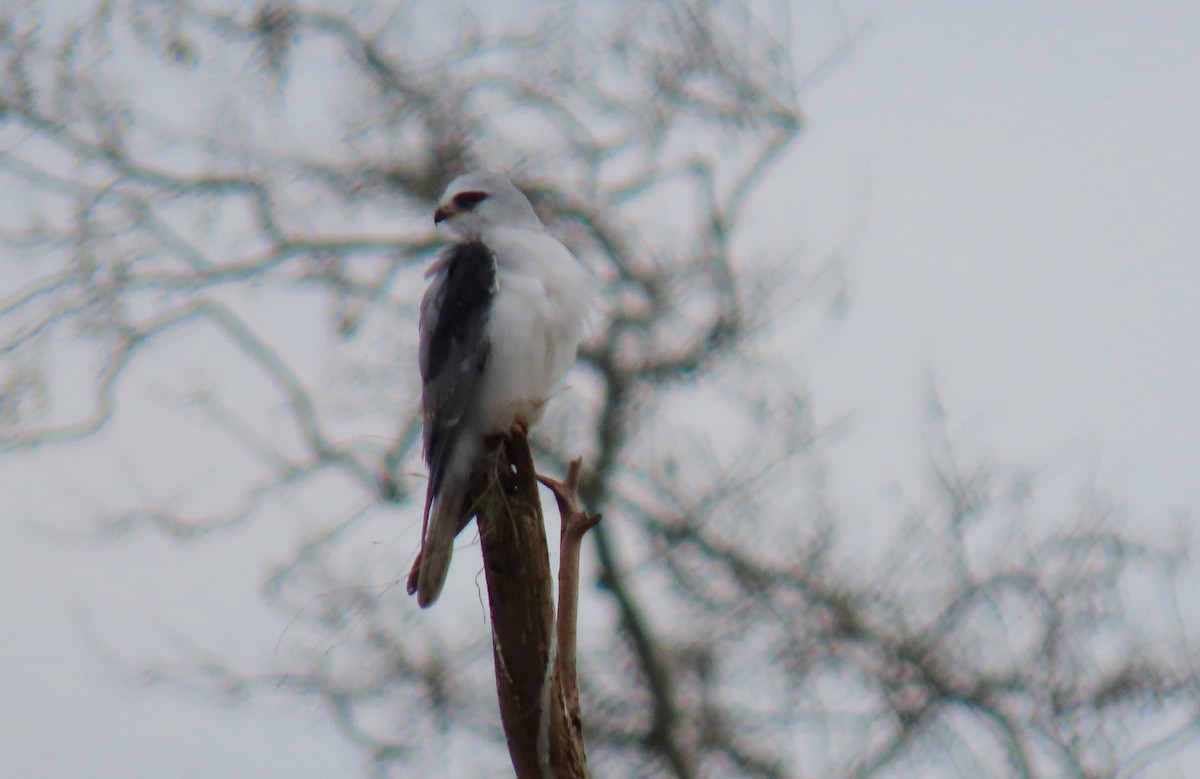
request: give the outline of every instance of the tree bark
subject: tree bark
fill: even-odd
[[[575,672],[575,618],[578,588],[578,554],[582,534],[598,520],[578,511],[564,514],[564,565],[560,566],[560,617],[556,632],[546,531],[537,488],[537,477],[526,435],[518,431],[493,441],[496,457],[479,502],[477,514],[492,623],[493,649],[500,714],[517,779],[584,779],[588,777]],[[560,509],[572,481],[569,475],[566,483],[545,480],[559,498]],[[577,479],[578,464],[572,464]]]
[[[581,508],[577,493],[582,460],[577,458],[570,464],[566,480],[561,482],[543,477],[538,478],[555,494],[561,520],[560,543],[558,620],[556,633],[558,648],[554,672],[554,689],[557,695],[556,706],[561,705],[565,716],[552,719],[551,746],[552,764],[567,768],[566,776],[588,776],[584,747],[581,706],[576,675],[576,644],[580,554],[583,536],[600,521],[601,515],[590,515]]]

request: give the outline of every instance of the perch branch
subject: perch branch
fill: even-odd
[[[559,570],[558,574],[559,596],[556,637],[558,644],[554,673],[554,690],[560,695],[570,732],[551,732],[551,751],[552,761],[559,752],[564,760],[568,759],[570,744],[579,744],[579,757],[584,757],[583,748],[582,717],[577,677],[576,650],[579,583],[580,577],[579,562],[583,536],[601,520],[601,514],[590,515],[580,506],[578,490],[582,459],[578,458],[570,463],[566,479],[562,482],[543,476],[537,477],[555,496],[561,518]],[[581,775],[586,775],[586,764],[581,764]]]
[[[575,674],[575,614],[577,605],[579,541],[593,519],[581,511],[565,512],[563,538],[573,538],[573,560],[560,575],[574,578],[565,587],[570,603],[564,597],[559,618],[570,617],[569,628],[560,624],[555,636],[548,548],[532,456],[524,430],[514,429],[510,436],[489,438],[489,446],[496,452],[487,484],[478,503],[477,514],[492,623],[493,651],[500,712],[511,759],[518,779],[588,779]],[[577,467],[573,483],[569,474],[562,491],[564,498],[578,478]]]

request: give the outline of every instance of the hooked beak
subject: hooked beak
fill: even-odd
[[[434,213],[434,222],[435,226],[455,215],[457,212],[452,206],[439,206]]]

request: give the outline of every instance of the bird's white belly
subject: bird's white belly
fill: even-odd
[[[488,318],[487,333],[490,343],[490,352],[479,386],[477,412],[483,434],[507,433],[517,421],[528,427],[540,419],[546,402],[555,391],[574,358],[579,338],[578,314],[567,310],[551,298],[541,281],[529,275],[517,273],[502,273],[499,278],[499,287]]]

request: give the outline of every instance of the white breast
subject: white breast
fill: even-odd
[[[482,237],[497,257],[497,288],[486,330],[492,348],[480,383],[477,410],[483,434],[507,432],[516,421],[530,427],[540,419],[546,403],[557,390],[575,358],[592,305],[592,285],[588,274],[562,244],[542,231],[494,230]]]

